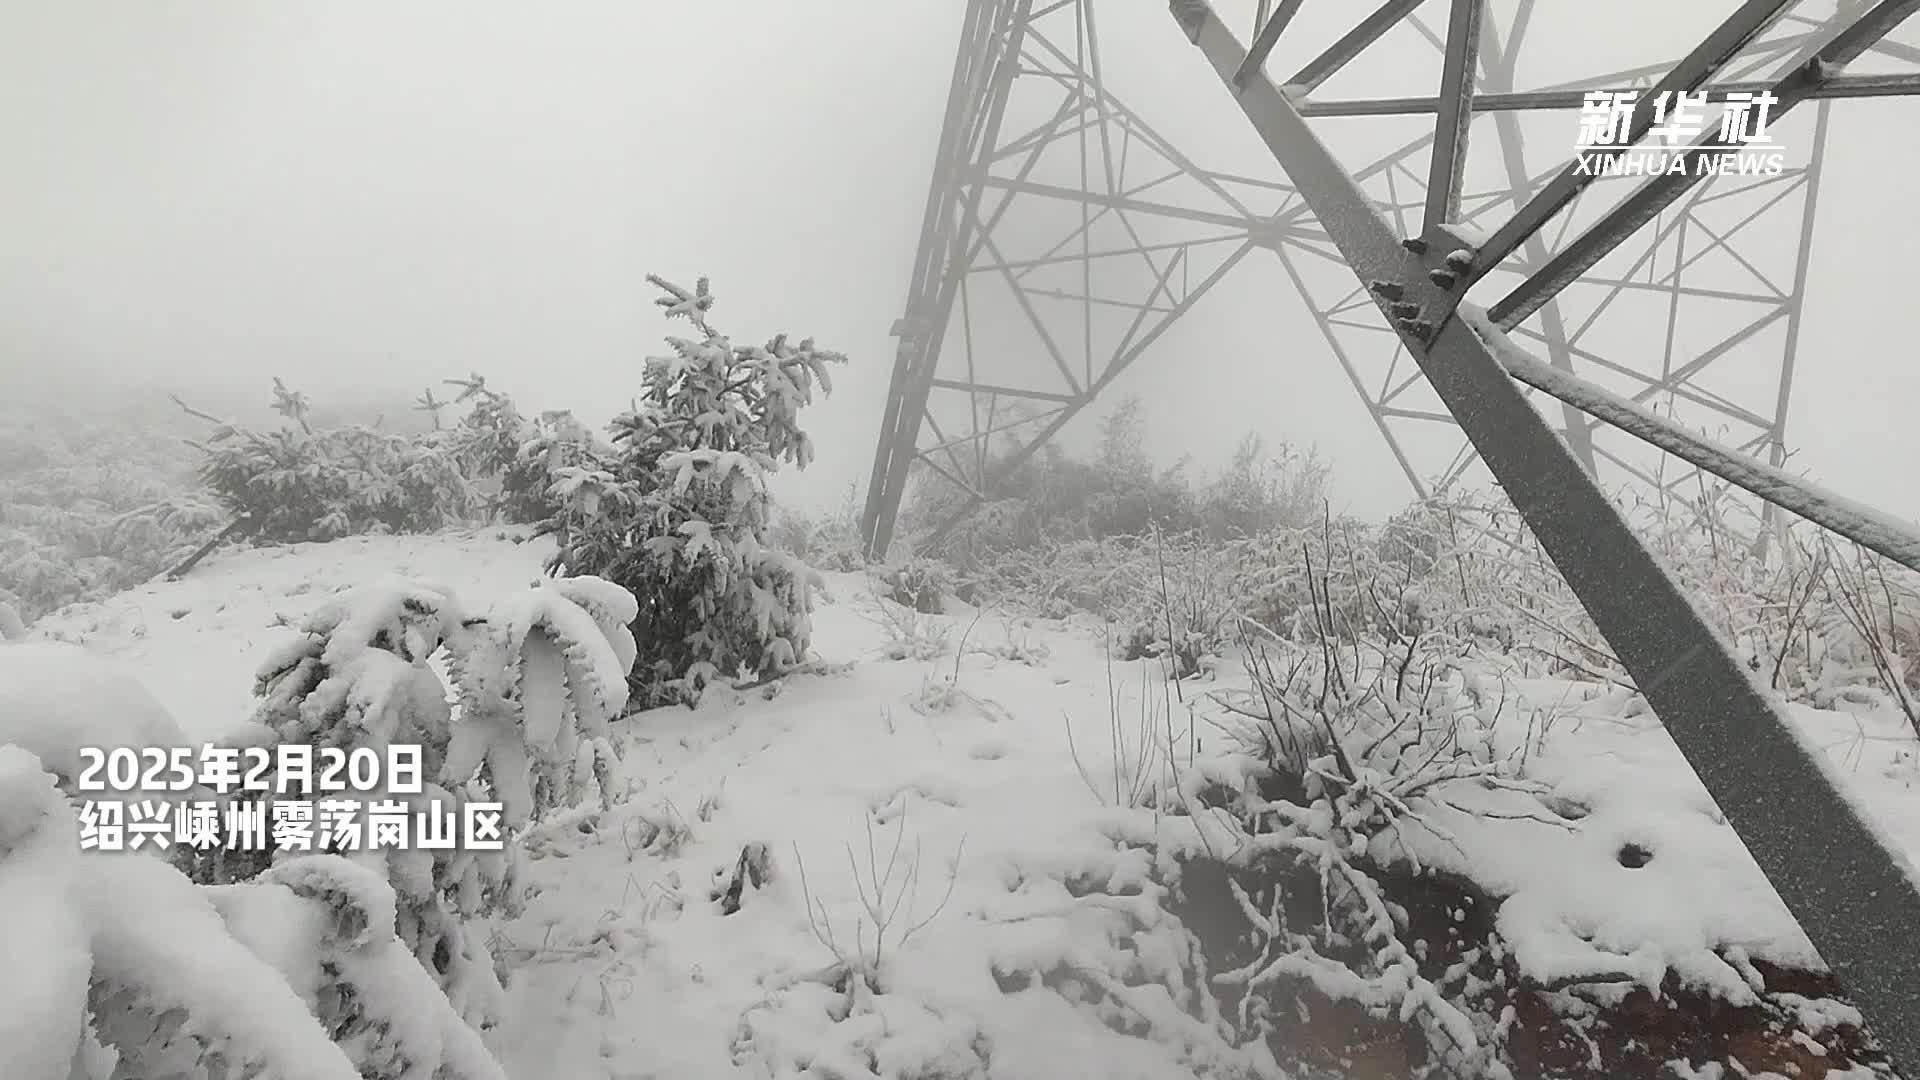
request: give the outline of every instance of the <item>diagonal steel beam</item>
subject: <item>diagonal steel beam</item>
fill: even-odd
[[[1391,98],[1301,102],[1296,108],[1308,118],[1434,114],[1440,107],[1440,97],[1399,97]],[[1914,96],[1920,93],[1920,75],[1906,74],[1841,76],[1819,86],[1810,96],[1820,99]],[[1536,90],[1501,93],[1479,93],[1471,103],[1474,113],[1492,112],[1578,109],[1584,102],[1589,90]],[[1773,82],[1745,80],[1701,86],[1716,98],[1733,93],[1755,93],[1772,89]],[[1626,93],[1624,87],[1608,88]]]
[[[990,0],[969,6],[951,84],[936,164],[936,177],[930,191],[887,402],[861,523],[870,556],[881,557],[889,546],[941,348],[944,331],[960,276],[954,271],[966,258],[974,240],[969,231],[985,189],[975,185],[967,191],[960,182],[977,148],[990,153],[1004,115],[1007,89],[1017,72],[1030,0]],[[969,116],[967,105],[985,105]]]
[[[1920,535],[1910,526],[1885,513],[1837,495],[1784,471],[1706,440],[1677,423],[1636,402],[1561,371],[1531,356],[1474,316],[1476,332],[1492,346],[1496,357],[1513,378],[1586,412],[1703,470],[1910,568],[1920,571]]]
[[[1429,235],[1440,226],[1457,220],[1465,169],[1469,129],[1473,116],[1472,103],[1479,66],[1479,53],[1486,0],[1452,0],[1438,109],[1436,114],[1434,147],[1430,161],[1422,235]]]
[[[1492,115],[1504,169],[1516,205],[1533,186],[1525,165],[1519,119],[1511,112],[1497,112]],[[1489,72],[1497,72],[1498,86],[1509,90],[1513,86],[1521,43],[1517,32],[1502,46],[1497,26],[1488,19],[1483,28]],[[1546,336],[1550,363],[1569,374],[1573,373],[1572,342],[1559,304],[1549,305],[1542,312],[1541,326]],[[1592,432],[1574,409],[1563,408],[1563,430],[1578,461],[1592,474],[1597,470]],[[1537,234],[1526,238],[1522,245],[1528,263],[1542,263],[1549,255],[1546,243]],[[1531,12],[1533,3],[1523,3],[1521,13]]]
[[[1491,309],[1494,320],[1503,328],[1511,329],[1657,214],[1703,177],[1690,165],[1684,169],[1665,173],[1641,186]],[[1771,114],[1776,121],[1812,97],[1814,92],[1920,7],[1920,0],[1883,0],[1770,88],[1777,101]],[[1702,139],[1686,152],[1687,157],[1737,148],[1738,144],[1717,134]],[[1482,248],[1491,256],[1501,254],[1491,241]],[[1486,270],[1476,256],[1476,271]],[[1507,232],[1504,228],[1494,239],[1499,239]]]
[[[1287,82],[1289,90],[1302,94],[1310,93],[1421,5],[1425,0],[1387,0],[1356,27],[1335,42]]]
[[[1905,859],[1877,827],[1860,814],[1796,730],[1785,710],[1749,672],[1526,398],[1495,354],[1504,334],[1449,317],[1429,334],[1400,323],[1403,342],[1604,636],[1755,860],[1866,1017],[1897,1065],[1920,1066],[1920,947],[1910,931],[1920,924],[1920,887]],[[1232,95],[1361,281],[1379,294],[1383,315],[1394,316],[1384,293],[1390,291],[1427,312],[1451,312],[1455,299],[1439,286],[1277,86],[1260,77]],[[1205,0],[1171,0],[1176,16],[1228,89],[1247,51]]]
[[[1748,0],[1638,100],[1620,151],[1642,140],[1656,121],[1656,105],[1672,93],[1694,91],[1739,54],[1784,14],[1796,0]],[[1493,268],[1568,206],[1596,177],[1572,164],[1483,243],[1475,259],[1475,280]]]
[[[1263,21],[1245,60],[1235,75],[1234,82],[1237,87],[1261,69],[1287,26],[1298,12],[1303,0],[1280,0],[1279,7],[1270,13],[1261,11]]]

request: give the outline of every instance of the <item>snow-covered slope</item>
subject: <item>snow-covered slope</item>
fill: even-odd
[[[1176,947],[1156,909],[1119,880],[1145,870],[1115,851],[1115,813],[1091,789],[1114,787],[1114,692],[1124,717],[1162,693],[1139,664],[1109,665],[1095,633],[1063,623],[1021,624],[993,613],[964,612],[922,621],[966,648],[929,659],[888,659],[903,651],[862,578],[835,575],[815,617],[815,647],[834,668],[761,689],[715,693],[700,710],[656,710],[622,722],[629,799],[608,814],[549,823],[532,840],[534,896],[523,917],[500,931],[518,969],[511,1019],[489,1038],[514,1078],[784,1076],[815,1063],[828,1075],[941,1076],[940,1064],[990,1059],[994,1078],[1186,1080],[1207,1050],[1170,999],[1136,996],[1152,1039],[1125,1038],[1060,994],[995,977],[1006,972],[1101,969],[1119,939]],[[1539,682],[1518,689],[1554,711],[1553,730],[1530,770],[1588,808],[1577,822],[1450,814],[1452,858],[1508,899],[1498,921],[1527,968],[1541,979],[1587,974],[1609,963],[1657,982],[1663,969],[1738,996],[1742,977],[1721,958],[1729,951],[1790,966],[1814,964],[1808,945],[1656,723],[1595,687]],[[396,573],[431,580],[481,603],[535,579],[548,547],[493,530],[429,538],[372,538],[218,556],[182,582],[155,585],[41,620],[34,633],[80,643],[126,665],[193,735],[224,732],[249,713],[252,668],[298,618],[337,590]],[[1796,711],[1907,850],[1920,858],[1920,794],[1912,735],[1891,718]],[[815,976],[835,960],[873,952],[875,921],[889,924],[880,944],[884,993],[853,996]],[[730,912],[713,894],[761,844],[771,873]],[[1084,896],[1063,882],[1088,873],[1109,881],[1108,895]],[[1644,866],[1624,867],[1617,854],[1628,843],[1652,854]]]

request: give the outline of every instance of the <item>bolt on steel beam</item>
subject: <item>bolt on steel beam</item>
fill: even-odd
[[[1503,335],[1456,317],[1422,334],[1401,323],[1403,342],[1589,613],[1734,829],[1898,1064],[1920,1065],[1920,947],[1911,930],[1920,924],[1920,888],[1904,856],[1854,805],[1796,732],[1782,706],[1761,687],[1525,397],[1494,351]],[[1277,86],[1262,77],[1236,89],[1231,82],[1247,51],[1204,0],[1172,0],[1176,15],[1359,279],[1381,294],[1386,286],[1424,311],[1452,305],[1426,278],[1426,263],[1403,247],[1393,229]],[[1379,294],[1382,316],[1394,318],[1394,302]]]

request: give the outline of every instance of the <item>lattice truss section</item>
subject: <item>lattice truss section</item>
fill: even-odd
[[[1390,0],[1314,42],[1302,6],[1354,15],[1349,5],[1288,0],[1170,0],[1171,21],[1216,78],[1291,188],[1201,171],[1114,101],[1102,84],[1091,0],[975,0],[968,27],[868,508],[869,537],[884,552],[911,463],[944,459],[956,483],[986,499],[996,476],[979,446],[1013,402],[1033,403],[1044,415],[1006,421],[1016,453],[1031,453],[1254,247],[1278,255],[1411,479],[1424,475],[1407,445],[1422,424],[1446,437],[1449,421],[1471,446],[1437,473],[1441,482],[1464,475],[1475,456],[1510,499],[1706,788],[1905,1075],[1920,1075],[1920,882],[1881,829],[1861,815],[1824,761],[1638,535],[1600,475],[1600,464],[1665,479],[1591,416],[1725,483],[1920,570],[1920,529],[1821,489],[1781,468],[1793,354],[1829,98],[1913,94],[1915,50],[1892,39],[1920,0],[1843,1],[1838,7],[1783,0],[1663,5],[1679,43],[1665,62],[1554,87],[1523,72],[1534,8],[1524,1],[1502,13],[1486,0],[1432,0],[1445,25],[1421,22],[1419,0]],[[1597,182],[1574,162],[1529,160],[1520,115],[1579,106],[1588,88],[1638,86],[1613,162],[1654,131],[1663,94],[1752,89],[1770,94],[1774,133],[1800,157],[1776,176],[1704,180],[1695,159],[1719,158],[1732,144],[1710,128],[1680,144],[1681,172]],[[1436,67],[1396,61],[1365,76],[1376,97],[1338,95],[1335,80],[1389,32],[1425,38]],[[1329,127],[1360,115],[1411,117],[1427,131],[1354,160],[1337,151]],[[1019,249],[998,234],[1024,201],[1079,211],[1061,246]],[[1013,335],[981,340],[976,280],[997,280],[1044,347],[1037,353]],[[1018,113],[1009,100],[1023,79],[1062,88],[1054,112]],[[1617,27],[1629,0],[1579,7]],[[936,429],[935,390],[955,397],[959,412],[940,415]],[[1274,50],[1287,39],[1304,48],[1297,68]],[[1065,176],[1039,168],[1064,143]],[[1080,322],[1042,310],[1043,301],[1063,304]],[[1603,51],[1599,33],[1570,55]],[[1118,335],[1093,312],[1118,311]],[[1776,212],[1791,227],[1760,228]]]
[[[1487,477],[1472,448],[1374,302],[1281,174],[1239,175],[1206,169],[1122,102],[1104,78],[1097,18],[1114,7],[1089,0],[975,0],[969,8],[920,251],[868,496],[865,528],[881,549],[890,540],[910,471],[922,470],[968,493],[973,504],[991,498],[997,477],[1040,449],[1240,263],[1275,258],[1418,496]],[[1568,188],[1567,172],[1588,91],[1650,91],[1675,68],[1672,56],[1565,77],[1544,78],[1527,51],[1546,23],[1577,24],[1566,11],[1535,13],[1531,0],[1473,4],[1473,46],[1456,65],[1475,72],[1464,98],[1448,64],[1451,6],[1443,0],[1391,0],[1374,9],[1288,0],[1225,0],[1218,16],[1243,28],[1253,66],[1274,77],[1332,143],[1365,147],[1346,159],[1350,173],[1406,236],[1417,237],[1432,200],[1452,198],[1460,235],[1482,240],[1559,179],[1547,228],[1501,239],[1512,251],[1472,284],[1474,302],[1519,298],[1503,321],[1554,367],[1648,407],[1734,451],[1779,465],[1788,461],[1787,419],[1821,164],[1830,126],[1825,98],[1908,94],[1920,89],[1920,50],[1885,38],[1796,110],[1773,105],[1768,131],[1785,157],[1777,174],[1717,176],[1693,185],[1618,246],[1600,246],[1590,235],[1639,185],[1622,177]],[[1550,401],[1542,403],[1584,464],[1611,486],[1663,487],[1688,497],[1726,485],[1591,416]],[[1778,11],[1718,69],[1702,124],[1711,134],[1727,91],[1765,92],[1836,30],[1835,8],[1771,3]],[[1447,142],[1439,156],[1459,173],[1458,191],[1430,192],[1437,117],[1450,94],[1471,135]],[[1672,55],[1715,29],[1719,5],[1682,5]]]

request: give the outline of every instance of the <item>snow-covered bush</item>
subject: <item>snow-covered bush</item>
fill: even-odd
[[[1210,944],[1214,992],[1242,1035],[1266,1041],[1286,1067],[1310,1076],[1338,1062],[1324,1060],[1326,1017],[1352,1015],[1371,1038],[1406,1024],[1425,1044],[1409,1060],[1439,1067],[1435,1075],[1506,1076],[1486,1037],[1491,1019],[1471,1015],[1424,962],[1426,953],[1390,880],[1419,877],[1437,868],[1430,854],[1451,842],[1447,822],[1462,813],[1553,815],[1541,799],[1546,789],[1521,778],[1519,752],[1498,750],[1493,731],[1514,700],[1462,661],[1467,642],[1451,625],[1392,611],[1401,587],[1390,580],[1355,578],[1365,559],[1331,536],[1302,550],[1309,597],[1304,624],[1285,634],[1248,635],[1244,640],[1250,690],[1214,697],[1228,712],[1214,724],[1246,760],[1240,786],[1202,783],[1197,775],[1182,783],[1190,801],[1206,805],[1212,843],[1184,851],[1187,904],[1224,870],[1220,901],[1237,908],[1238,927],[1193,927],[1218,938]],[[1340,610],[1341,592],[1367,592],[1375,616],[1361,621]]]
[[[97,600],[146,581],[173,565],[224,524],[225,513],[194,492],[193,451],[173,437],[178,420],[168,404],[142,400],[120,403],[105,395],[83,402],[45,400],[37,394],[10,394],[0,404],[0,599],[15,604],[27,622],[69,603]]]
[[[72,811],[33,754],[0,745],[0,924],[0,948],[9,961],[9,978],[0,983],[0,1056],[10,1080],[106,1080],[110,1077],[268,1076],[290,1080],[505,1080],[497,1064],[393,934],[395,894],[379,876],[334,855],[290,860],[247,885],[199,887],[158,859],[99,859],[81,855]]]
[[[886,588],[887,598],[908,609],[923,614],[940,614],[944,612],[946,598],[954,590],[949,570],[937,560],[916,558],[897,565],[883,568],[879,575]]]
[[[121,749],[140,755],[167,749],[191,750],[196,747],[170,713],[139,680],[118,664],[81,646],[59,641],[7,641],[7,610],[0,604],[0,743],[33,754],[41,767],[54,776],[63,795],[79,800],[84,837],[95,842],[117,832],[126,843],[116,850],[134,855],[184,859],[179,848],[148,840],[139,827],[146,822],[171,820],[180,803],[203,797],[206,793],[178,791],[163,779],[156,784],[148,775],[129,787],[104,790],[102,758],[88,759],[81,749],[92,748],[108,754]],[[83,782],[94,789],[80,793]],[[99,831],[86,837],[88,827]]]
[[[604,469],[603,463],[613,455],[608,442],[567,411],[548,411],[533,419],[528,428],[529,433],[512,458],[499,472],[498,514],[509,523],[537,524],[549,521],[562,511],[564,482],[575,477],[585,477]]]
[[[498,802],[504,809],[503,849],[420,848],[353,851],[348,856],[376,872],[397,893],[397,937],[442,988],[460,1016],[481,1029],[498,1020],[505,971],[488,950],[485,919],[518,911],[518,834],[551,809],[587,804],[605,807],[616,797],[609,778],[619,750],[608,729],[627,704],[626,676],[636,651],[628,626],[637,611],[632,596],[617,586],[591,577],[544,580],[483,614],[470,614],[444,587],[398,579],[353,589],[303,620],[298,637],[264,662],[258,677],[258,721],[278,742],[347,749],[415,745],[422,747],[424,790],[413,794],[389,790],[348,796],[355,802],[395,799],[414,811],[461,814],[467,801]],[[250,880],[300,854],[270,842],[264,852],[235,854],[222,844],[202,856],[194,874],[210,884]],[[297,780],[269,774],[275,793],[257,799],[312,800],[317,794]]]
[[[828,514],[817,517],[783,506],[777,508],[769,535],[774,546],[798,557],[809,566],[821,571],[852,572],[868,567],[865,541],[861,532],[861,507],[857,486],[850,486],[840,505]]]
[[[561,541],[552,569],[607,578],[630,591],[640,602],[633,630],[641,650],[632,677],[636,701],[645,706],[693,700],[710,681],[781,671],[801,661],[810,643],[809,571],[797,558],[769,547],[767,475],[783,462],[804,468],[813,455],[810,441],[798,425],[799,410],[812,401],[815,384],[830,390],[827,367],[845,357],[780,335],[763,346],[738,346],[706,321],[713,299],[703,278],[692,292],[650,277],[667,295],[658,301],[669,316],[689,319],[699,336],[668,339],[672,354],[648,359],[636,407],[612,422],[616,454],[600,466],[561,469],[552,489],[563,505],[552,526]]]
[[[200,475],[217,500],[233,515],[246,517],[250,536],[270,542],[310,542],[374,532],[413,533],[434,531],[475,515],[481,503],[462,466],[456,443],[444,438],[405,435],[361,425],[315,428],[306,397],[275,380],[275,407],[290,423],[277,429],[262,432],[223,422],[200,444],[205,454]]]
[[[437,440],[449,444],[466,475],[476,486],[489,492],[487,502],[494,517],[512,524],[540,524],[553,518],[560,508],[560,501],[552,489],[557,479],[578,467],[592,468],[611,448],[568,410],[549,410],[530,418],[521,414],[510,397],[488,387],[484,377],[476,373],[463,380],[446,380],[460,391],[451,401],[437,400],[429,388],[415,407],[433,413]],[[466,404],[470,410],[451,427],[445,426],[440,413]]]
[[[1146,408],[1138,397],[1127,397],[1102,419],[1095,451],[1084,459],[1049,441],[1033,453],[1026,446],[1045,414],[1011,415],[997,425],[1001,444],[990,449],[986,474],[995,477],[990,500],[956,522],[956,515],[975,501],[975,493],[932,469],[918,474],[902,512],[901,528],[922,554],[935,555],[968,572],[1016,553],[1082,541],[1193,534],[1215,543],[1307,525],[1322,516],[1329,470],[1316,454],[1284,444],[1272,449],[1256,434],[1246,437],[1223,469],[1211,478],[1194,477],[1185,458],[1166,468],[1155,464],[1147,449]],[[930,534],[954,521],[944,537]]]

